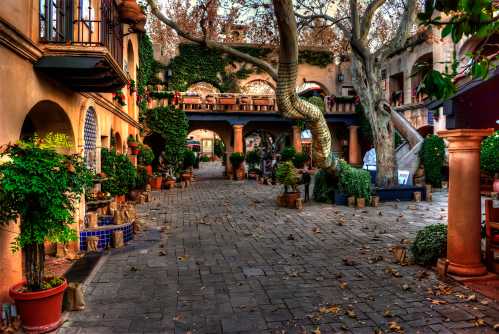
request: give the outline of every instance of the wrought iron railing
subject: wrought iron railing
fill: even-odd
[[[122,66],[123,56],[123,36],[122,25],[119,20],[117,6],[114,0],[40,0],[40,40],[44,42],[71,45],[86,46],[90,47],[95,46],[105,46],[120,66]]]

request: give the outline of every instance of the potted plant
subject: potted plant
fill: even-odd
[[[484,139],[481,145],[481,149],[480,158],[481,169],[486,172],[491,176],[495,178],[494,179],[492,187],[494,192],[499,192],[499,130],[490,136]]]
[[[292,147],[285,147],[281,153],[281,160],[284,161],[292,161],[296,154],[296,152],[295,148],[291,146]]]
[[[161,174],[159,173],[154,173],[152,177],[151,176],[150,181],[149,183],[152,189],[159,190],[161,190],[162,182],[163,179]]]
[[[284,191],[283,196],[285,200],[287,207],[292,208],[296,208],[296,200],[300,198],[300,193],[297,188],[300,180],[300,177],[297,170],[291,161],[287,161],[280,164],[279,165],[276,172],[276,177],[279,183],[284,184]],[[288,189],[291,188],[291,191]]]
[[[116,197],[116,201],[119,203],[125,202],[125,195],[129,193],[129,191],[135,188],[136,175],[137,173],[133,165],[125,154],[119,154],[113,149],[109,150],[104,147],[101,151],[101,167],[103,172],[107,175],[107,179],[101,183],[102,192],[109,192],[111,195]]]
[[[125,103],[126,98],[122,90],[117,90],[117,91],[113,93],[113,101],[115,101],[118,105],[122,107],[126,106],[126,101]]]
[[[182,170],[181,176],[182,180],[186,181],[190,181],[192,177],[192,169],[194,165],[196,162],[196,157],[195,153],[191,150],[187,150],[184,152],[183,163],[183,172]]]
[[[170,175],[169,174],[166,178],[166,188],[169,189],[173,189],[176,185],[176,178]]]
[[[140,151],[138,157],[139,164],[145,166],[147,173],[147,175],[152,176],[152,164],[154,160],[155,156],[153,151],[149,146],[140,144],[139,147]]]
[[[261,157],[259,152],[255,150],[247,152],[246,157],[246,162],[248,163],[249,169],[248,173],[248,177],[254,179],[260,174],[260,170],[258,167],[261,161]]]
[[[75,223],[74,216],[76,205],[87,187],[91,187],[93,177],[81,156],[58,153],[69,148],[66,136],[49,134],[43,140],[36,137],[31,141],[4,146],[0,155],[6,162],[0,165],[0,224],[8,224],[16,220],[20,222],[20,232],[12,245],[14,251],[23,251],[25,280],[16,284],[10,288],[9,294],[14,301],[26,332],[42,332],[51,331],[60,326],[63,295],[68,283],[64,278],[54,277],[44,277],[45,241],[64,242],[76,240],[77,236],[71,225]]]
[[[242,153],[238,152],[233,152],[230,156],[230,160],[232,167],[234,178],[236,180],[243,180],[244,178],[244,173],[245,173],[243,164],[244,160],[244,156]]]
[[[301,169],[303,169],[304,168],[306,163],[309,159],[307,154],[303,152],[299,152],[295,154],[292,161],[296,168]]]
[[[355,199],[357,202],[357,207],[361,208],[365,207],[365,203],[370,200],[371,188],[371,181],[369,172],[365,170],[355,168],[351,166],[342,159],[338,163],[339,172],[338,173],[338,186],[341,192],[347,194],[348,198],[348,206],[355,206]]]

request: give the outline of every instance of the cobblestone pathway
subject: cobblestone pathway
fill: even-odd
[[[141,218],[145,223],[144,231],[125,249],[113,251],[86,291],[86,311],[72,313],[59,333],[346,333],[416,333],[488,333],[499,319],[499,307],[495,302],[453,283],[439,286],[432,272],[427,277],[420,266],[401,266],[393,263],[390,248],[414,237],[417,230],[430,223],[447,221],[445,194],[436,194],[434,203],[391,203],[363,210],[312,203],[301,212],[276,207],[274,199],[280,188],[258,185],[253,181],[240,182],[217,179],[222,170],[210,165],[197,172],[197,181],[189,188],[162,192],[158,201],[140,207]]]

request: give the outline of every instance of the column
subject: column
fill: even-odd
[[[485,267],[481,262],[481,210],[480,187],[480,143],[483,138],[493,133],[493,129],[458,129],[454,130],[439,131],[438,135],[446,139],[449,143],[449,180],[448,203],[448,224],[447,257],[449,261],[448,272],[459,276],[479,276],[488,273]]]
[[[293,147],[295,148],[296,152],[302,152],[301,130],[302,129],[298,126],[294,125],[293,127],[292,125],[292,135]]]
[[[359,126],[353,125],[349,127],[349,164],[356,166],[358,166],[362,164],[361,155],[361,150],[358,135],[358,130]]]
[[[238,124],[234,125],[233,124],[234,142],[234,152],[244,153],[243,152],[243,147],[244,149],[243,142],[243,131],[244,125]]]

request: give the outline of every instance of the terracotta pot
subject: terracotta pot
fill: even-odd
[[[192,173],[188,172],[183,172],[182,174],[181,172],[181,177],[182,181],[190,181],[192,177]]]
[[[421,192],[417,191],[419,192],[415,192],[413,193],[415,202],[421,202]]]
[[[161,190],[162,181],[162,177],[160,176],[154,176],[156,177],[152,177],[150,181],[151,188],[157,190]]]
[[[116,202],[119,203],[124,203],[126,200],[125,195],[117,195],[116,198]]]
[[[62,305],[64,293],[67,287],[67,282],[65,279],[63,284],[51,289],[34,292],[19,292],[19,289],[25,286],[26,282],[22,282],[15,285],[9,290],[9,295],[15,302],[17,311],[21,318],[23,327],[26,333],[44,333],[52,331],[58,328],[61,324]]]
[[[131,190],[128,195],[128,198],[132,201],[136,201],[138,198],[140,194],[141,193],[137,190]]]
[[[175,188],[176,184],[176,180],[171,179],[167,179],[169,180],[166,180],[166,188],[169,189]]]
[[[132,149],[132,154],[135,155],[139,155],[140,153],[140,149]]]
[[[497,176],[495,179],[494,177],[493,188],[493,192],[499,193],[499,179]]]
[[[353,196],[351,196],[347,198],[347,202],[349,207],[355,207],[355,197]]]
[[[124,0],[119,4],[118,8],[118,12],[119,16],[121,22],[129,24],[133,24],[139,21],[140,16],[142,13],[140,8],[136,2],[135,0]]]
[[[372,196],[371,199],[371,206],[374,207],[378,207],[379,205],[379,200],[380,200],[379,196]]]
[[[356,201],[357,208],[361,209],[364,208],[365,208],[365,198],[357,198]]]
[[[241,166],[237,168],[235,172],[235,179],[238,180],[244,180],[245,178],[245,171],[244,167],[241,167]]]
[[[296,208],[296,201],[299,197],[300,199],[300,192],[287,192],[289,193],[284,193],[284,197],[286,202],[286,206],[289,208]]]
[[[146,172],[148,176],[152,176],[153,174],[153,170],[151,165],[148,165],[144,168],[146,168]]]

